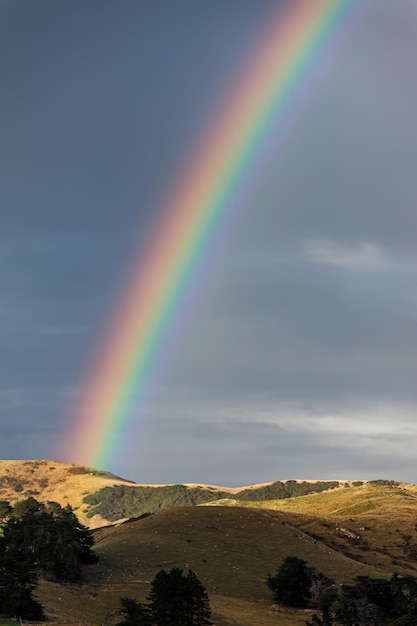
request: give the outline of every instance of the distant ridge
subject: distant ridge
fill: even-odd
[[[395,481],[289,479],[240,487],[228,487],[195,483],[177,484],[140,484],[91,467],[50,460],[1,460],[0,465],[0,498],[13,504],[17,501],[31,496],[41,501],[57,501],[63,506],[70,503],[81,522],[93,529],[141,515],[181,506],[210,505],[243,506],[256,506],[267,508],[295,510],[296,504],[301,497],[308,497],[309,507],[314,507],[312,495],[373,484],[392,486],[401,484]]]

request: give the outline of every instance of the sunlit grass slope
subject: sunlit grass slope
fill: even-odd
[[[40,460],[0,460],[0,499],[9,501],[13,505],[18,501],[29,497],[33,497],[42,502],[55,501],[64,506],[69,503],[73,508],[81,522],[93,528],[108,524],[108,520],[98,515],[91,519],[87,518],[88,508],[83,501],[86,496],[106,486],[131,485],[131,482],[115,476],[108,472],[73,464],[54,461]]]
[[[352,558],[379,568],[417,575],[417,490],[415,486],[405,484],[388,486],[366,483],[361,486],[340,489],[291,499],[260,502],[239,503],[239,506],[249,506],[286,513],[298,527],[332,547],[343,552]],[[235,505],[234,501],[229,501],[229,505]]]
[[[379,485],[369,482],[356,487],[342,488],[315,494],[281,500],[258,501],[254,500],[245,504],[249,506],[265,507],[271,509],[317,515],[348,516],[361,516],[375,513],[388,517],[399,509],[408,517],[415,517],[417,513],[417,490],[416,486],[405,484]]]

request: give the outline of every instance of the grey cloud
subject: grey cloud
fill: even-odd
[[[413,478],[410,442],[414,442],[413,409],[417,400],[415,381],[416,362],[417,194],[417,86],[415,70],[417,16],[414,0],[372,1],[284,133],[270,129],[270,153],[253,188],[241,197],[239,209],[228,230],[224,222],[199,279],[199,296],[178,314],[178,322],[153,376],[150,402],[139,402],[130,423],[126,422],[127,450],[107,468],[129,478],[154,482],[200,481],[242,483],[292,477],[372,477]],[[9,30],[1,20],[0,47],[8,69],[0,78],[4,93],[2,125],[4,140],[1,192],[0,277],[0,359],[3,454],[47,456],[61,447],[56,429],[64,430],[97,346],[102,344],[130,268],[151,236],[151,227],[168,193],[201,134],[276,6],[274,2],[225,3],[215,0],[202,8],[184,0],[175,9],[159,1],[144,7],[131,2],[116,11],[112,2],[44,4],[48,19],[22,10],[22,3],[7,3]],[[86,19],[78,19],[81,5]]]
[[[230,486],[239,486],[256,482],[294,478],[336,479],[351,478],[390,478],[413,481],[415,470],[412,463],[415,445],[406,434],[394,446],[390,440],[385,447],[376,439],[357,441],[354,436],[355,423],[347,427],[345,435],[352,435],[347,445],[343,436],[334,441],[329,440],[324,431],[316,433],[290,430],[277,424],[253,421],[243,422],[214,422],[180,418],[173,416],[148,424],[146,444],[138,437],[121,465],[126,470],[134,464],[137,480],[145,482],[172,482],[169,475],[159,461],[164,458],[174,474],[186,483],[192,467],[193,481],[224,485],[226,475]],[[181,455],[175,453],[180,445],[185,452]]]
[[[239,385],[247,391],[273,389],[277,397],[335,396],[343,394],[384,396],[388,393],[415,396],[413,377],[415,362],[414,320],[417,313],[413,287],[417,269],[415,264],[398,264],[369,272],[342,272],[337,268],[316,265],[296,258],[292,263],[278,258],[274,264],[270,260],[267,266],[247,265],[222,268],[222,276],[202,298],[198,309],[181,337],[177,353],[172,359],[169,372],[170,379],[186,389],[188,377],[191,395],[193,384],[198,391],[206,385],[210,393],[228,394],[239,393]]]
[[[404,2],[394,8],[384,1],[371,9],[354,31],[349,41],[305,105],[289,135],[277,148],[276,157],[269,166],[269,175],[263,178],[257,193],[256,210],[247,213],[247,230],[242,227],[249,244],[272,246],[301,237],[325,237],[343,242],[373,241],[397,249],[415,249],[416,213],[414,209],[417,192],[416,172],[417,138],[415,115],[417,108],[417,86],[414,76],[412,59],[415,55],[415,9]],[[393,28],[392,37],[386,34]]]

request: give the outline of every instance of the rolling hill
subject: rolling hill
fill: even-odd
[[[41,501],[55,501],[64,506],[69,503],[75,511],[81,522],[91,528],[96,528],[146,513],[151,513],[176,506],[190,506],[225,499],[233,498],[246,501],[257,500],[269,500],[280,497],[291,497],[308,493],[313,490],[320,491],[338,487],[342,484],[337,481],[287,481],[237,488],[230,488],[207,485],[188,484],[184,485],[140,485],[107,472],[83,466],[55,461],[42,460],[4,461],[0,462],[0,499],[6,500],[13,504],[17,501],[32,496]]]
[[[380,569],[356,561],[316,539],[288,520],[285,513],[234,507],[191,507],[164,511],[141,519],[99,530],[95,533],[96,551],[100,557],[100,564],[88,567],[85,586],[76,588],[43,583],[40,596],[50,615],[54,614],[59,606],[61,616],[78,622],[95,624],[110,623],[114,619],[119,597],[126,595],[145,601],[151,580],[160,569],[178,567],[195,571],[210,595],[215,624],[272,624],[277,617],[265,582],[268,572],[273,572],[287,555],[300,555],[340,582],[360,574],[375,576],[381,575]],[[286,616],[293,623],[303,624],[303,613]],[[236,613],[225,610],[225,606],[235,606],[240,621],[236,621]]]
[[[388,577],[395,572],[417,577],[417,492],[416,486],[386,481],[333,481],[327,490],[316,481],[289,481],[238,489],[199,485],[177,486],[171,491],[158,486],[148,487],[155,504],[158,493],[163,499],[159,511],[110,525],[107,519],[95,512],[96,505],[84,502],[105,488],[133,494],[141,486],[97,470],[47,461],[2,461],[0,465],[0,498],[14,501],[32,495],[40,500],[54,500],[64,504],[69,502],[93,528],[100,563],[86,567],[84,585],[64,585],[43,581],[37,591],[50,620],[61,626],[80,624],[114,624],[117,620],[117,608],[121,595],[145,601],[153,578],[161,568],[191,568],[207,588],[213,611],[213,622],[218,626],[270,626],[277,623],[287,626],[304,626],[309,613],[286,610],[273,604],[265,581],[267,574],[275,572],[286,556],[298,556],[339,583],[351,581],[356,576]],[[186,497],[190,500],[187,507],[170,507],[172,494],[179,499]],[[191,506],[191,500],[204,489],[204,506]],[[290,497],[287,493],[308,490],[310,494]],[[284,498],[267,499],[278,491]]]
[[[83,587],[60,586],[44,582],[40,589],[40,598],[50,615],[60,615],[61,623],[112,624],[117,620],[117,609],[119,598],[126,595],[145,602],[153,578],[160,569],[191,568],[207,588],[213,610],[213,622],[218,625],[267,626],[278,623],[290,626],[305,626],[306,611],[289,611],[273,605],[265,580],[269,572],[275,572],[286,556],[298,556],[339,583],[352,581],[355,576],[388,577],[393,573],[417,575],[417,561],[410,547],[416,545],[415,519],[403,519],[400,508],[396,516],[383,514],[383,507],[374,515],[351,517],[292,513],[264,508],[211,506],[170,509],[127,522],[95,531],[96,551],[100,557],[100,563],[86,570],[86,583]]]
[[[40,460],[17,461],[11,460],[0,460],[0,499],[9,501],[12,505],[17,501],[32,496],[42,502],[55,501],[64,506],[69,503],[76,513],[81,522],[91,527],[99,527],[107,524],[109,520],[101,519],[98,514],[94,520],[87,519],[86,513],[87,509],[83,502],[85,497],[106,486],[131,485],[131,481],[124,480],[106,472],[78,465],[54,461]]]

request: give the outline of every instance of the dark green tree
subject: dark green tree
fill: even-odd
[[[312,597],[311,590],[314,570],[308,566],[306,561],[294,556],[289,556],[284,559],[282,564],[274,576],[269,575],[267,579],[267,583],[272,592],[275,601],[284,605],[296,608],[307,608]]]
[[[208,624],[211,613],[208,596],[205,589],[195,574],[190,569],[186,576],[180,568],[173,568],[169,573],[164,570],[159,571],[152,582],[149,597],[150,602],[149,606],[153,622],[158,626],[200,626],[204,624]]]
[[[31,497],[17,503],[13,509],[7,501],[0,501],[0,521],[1,525],[0,546],[0,613],[38,620],[42,618],[42,606],[34,600],[32,595],[40,576],[55,580],[72,582],[80,580],[81,564],[95,562],[96,558],[92,551],[93,537],[90,531],[80,523],[69,505],[63,508],[59,504],[50,502],[45,505]]]
[[[152,622],[149,610],[147,606],[132,599],[127,597],[120,598],[120,606],[121,604],[120,612],[123,617],[122,621],[118,622],[116,626],[152,626]]]
[[[80,523],[69,505],[63,508],[57,503],[40,503],[33,498],[29,498],[16,504],[10,517],[3,527],[3,534],[7,543],[15,552],[25,556],[36,569],[40,575],[48,579],[72,582],[78,581],[81,576],[81,564],[95,562],[97,559],[92,551],[93,537],[90,531]]]
[[[383,615],[378,606],[373,603],[362,593],[360,589],[355,586],[347,586],[343,586],[342,592],[335,606],[335,618],[337,623],[346,626],[370,626],[376,623],[382,623]]]
[[[3,535],[0,539],[0,614],[10,617],[15,616],[30,620],[40,620],[44,618],[42,607],[33,597],[33,592],[37,584],[37,574],[33,565],[24,553],[17,549],[15,545],[9,545]]]
[[[401,576],[394,574],[389,581],[392,591],[392,603],[393,609],[391,615],[394,616],[417,615],[417,579],[409,575]]]
[[[388,623],[398,619],[417,615],[417,581],[414,577],[408,576],[401,577],[395,574],[389,579],[381,579],[364,576],[358,576],[355,580],[353,585],[343,585],[335,606],[335,613],[338,622],[346,626],[358,626],[372,624],[376,621],[380,623]]]
[[[211,613],[208,595],[204,587],[192,570],[189,570],[186,577],[187,599],[186,603],[188,614],[188,619],[187,624],[199,625],[208,623]]]

